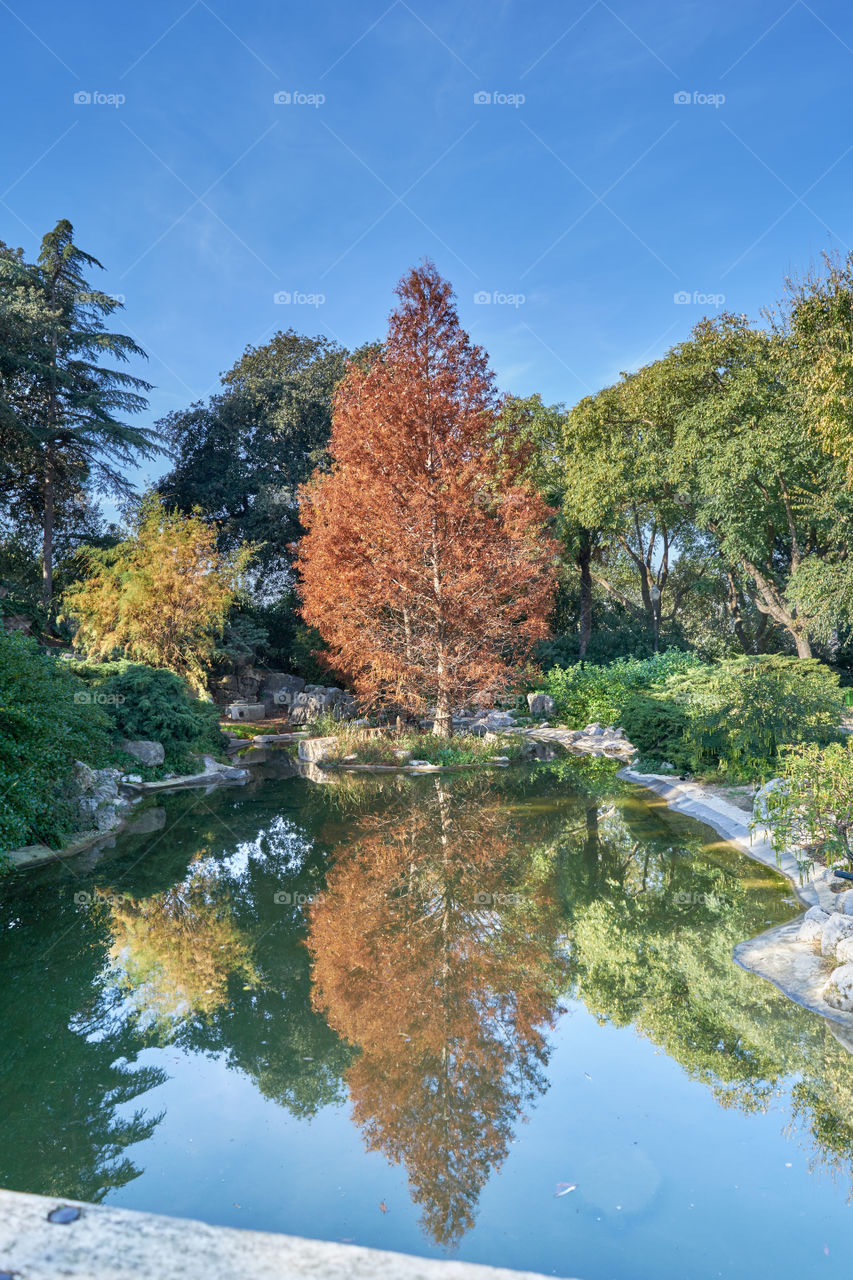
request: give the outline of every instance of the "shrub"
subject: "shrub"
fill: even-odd
[[[797,747],[784,747],[781,753],[780,785],[765,795],[766,821],[770,831],[772,844],[777,853],[793,847],[801,866],[805,867],[816,858],[830,863],[841,857],[848,865],[853,864],[853,755],[849,743],[834,743],[824,748],[812,743]]]
[[[666,697],[683,706],[687,715],[686,742],[693,770],[721,768],[736,775],[754,777],[770,771],[782,746],[812,742],[827,743],[839,738],[843,703],[837,674],[816,659],[803,659],[778,655],[765,655],[733,659],[688,671],[665,682]]]
[[[73,763],[78,758],[95,765],[105,764],[113,726],[100,708],[86,696],[86,691],[69,666],[42,649],[30,638],[0,630],[0,852],[38,841],[56,847],[78,827],[73,785]]]
[[[76,668],[93,690],[119,736],[131,739],[147,739],[160,742],[164,746],[166,766],[180,770],[188,765],[190,751],[219,751],[224,741],[218,726],[219,714],[215,705],[195,698],[184,680],[170,670],[122,661],[111,663],[82,663]]]
[[[570,727],[579,728],[594,721],[612,724],[621,722],[623,708],[629,695],[640,690],[648,690],[662,684],[671,674],[689,671],[702,665],[695,655],[674,649],[646,658],[623,658],[603,666],[590,665],[552,668],[546,675],[546,691],[555,699],[558,715],[569,723]]]
[[[641,756],[672,764],[679,772],[693,767],[687,738],[688,718],[686,708],[682,703],[675,701],[663,691],[652,691],[629,694],[623,707],[620,722],[628,739],[639,751]]]

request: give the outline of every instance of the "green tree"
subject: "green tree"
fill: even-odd
[[[75,645],[90,656],[101,659],[120,654],[134,661],[169,669],[185,677],[198,692],[205,691],[206,675],[229,610],[236,598],[254,548],[245,545],[227,553],[217,549],[215,531],[198,515],[185,516],[167,509],[157,496],[149,496],[141,505],[132,536],[110,549],[86,548],[80,553],[89,576],[70,588],[64,598],[64,607],[76,624]]]
[[[85,278],[89,270],[102,264],[74,244],[72,223],[62,219],[43,239],[38,263],[27,266],[20,255],[0,253],[0,298],[4,315],[1,327],[4,344],[2,356],[3,386],[0,413],[4,430],[11,432],[15,443],[14,455],[23,479],[38,492],[41,498],[43,607],[47,614],[53,604],[53,570],[57,493],[70,477],[85,475],[96,487],[116,493],[130,492],[126,472],[139,456],[149,456],[156,451],[154,432],[130,425],[122,419],[144,409],[150,384],[121,368],[103,366],[104,358],[123,364],[146,355],[131,337],[108,331],[106,321],[122,305],[118,300],[93,288]]]

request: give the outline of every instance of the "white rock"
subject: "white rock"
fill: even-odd
[[[821,954],[835,959],[837,945],[843,938],[853,936],[853,917],[844,915],[839,912],[833,912],[829,919],[823,927],[821,946]]]
[[[810,945],[817,949],[821,947],[824,928],[829,919],[829,915],[819,907],[813,907],[806,912],[797,935],[797,940]]]
[[[766,783],[755,793],[753,807],[753,817],[755,822],[766,822],[769,816],[768,807],[768,800],[773,794],[786,787],[787,783],[784,779],[774,778]]]
[[[836,959],[839,964],[853,963],[853,937],[841,938],[836,947]]]
[[[853,916],[853,888],[850,889],[836,895],[834,906],[835,910],[843,914]]]
[[[828,1004],[840,1010],[853,1011],[853,963],[845,963],[833,970],[824,990],[824,998]]]

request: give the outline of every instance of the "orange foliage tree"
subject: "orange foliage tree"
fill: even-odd
[[[423,1227],[437,1243],[450,1247],[473,1225],[478,1197],[485,1183],[506,1157],[517,1116],[546,1086],[543,1070],[550,1053],[545,1034],[555,1021],[569,970],[561,942],[564,925],[549,858],[532,858],[525,829],[514,830],[511,809],[484,784],[449,788],[437,778],[432,791],[407,791],[379,817],[366,818],[359,841],[345,850],[329,874],[327,891],[312,903],[308,943],[313,962],[313,1001],[335,1031],[360,1050],[346,1077],[355,1119],[368,1147],[407,1167],[413,1201],[423,1209]]]
[[[316,627],[328,646],[330,664],[352,681],[362,700],[369,705],[395,705],[414,715],[435,704],[434,732],[450,735],[452,707],[476,697],[486,702],[508,686],[538,640],[545,636],[554,587],[554,547],[544,531],[548,510],[526,481],[524,452],[501,439],[494,379],[482,349],[473,345],[459,323],[451,288],[429,262],[402,279],[383,352],[368,364],[351,362],[334,401],[330,470],[302,488],[301,513],[306,530],[297,558],[305,621]]]

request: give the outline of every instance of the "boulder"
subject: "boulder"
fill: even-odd
[[[840,893],[835,896],[834,910],[843,914],[853,916],[853,888]]]
[[[821,942],[821,955],[835,959],[837,944],[844,938],[853,936],[853,916],[848,916],[838,912],[833,912],[823,927]]]
[[[217,780],[238,781],[243,781],[248,779],[250,775],[247,769],[236,767],[221,763],[211,756],[204,754],[202,758],[205,774],[209,774]]]
[[[133,756],[146,766],[155,767],[164,763],[165,751],[161,743],[149,740],[134,740],[122,739],[119,744],[121,750]]]
[[[829,914],[821,908],[816,906],[809,909],[805,914],[797,935],[797,940],[820,950],[822,942],[823,930],[829,918]]]
[[[337,744],[337,738],[333,736],[328,737],[308,738],[298,743],[298,755],[301,760],[314,763],[325,759],[328,754]]]
[[[546,693],[541,691],[527,693],[527,700],[530,714],[533,716],[553,716],[556,712],[556,705],[554,699]]]
[[[785,788],[787,784],[784,779],[774,778],[765,783],[755,794],[753,805],[753,818],[755,822],[767,823],[769,816],[769,808],[768,801],[774,794]]]
[[[840,940],[836,947],[836,960],[838,964],[853,963],[853,937],[848,936]]]
[[[853,1011],[853,963],[845,963],[834,969],[830,976],[823,993],[826,1003],[837,1009],[847,1011]]]

